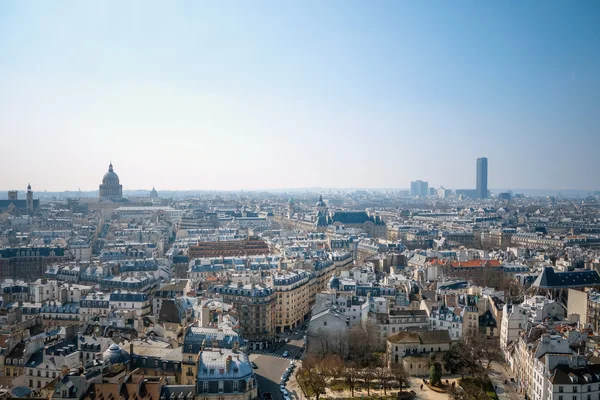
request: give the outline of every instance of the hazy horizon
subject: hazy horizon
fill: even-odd
[[[474,189],[477,157],[489,158],[489,187],[598,191],[600,104],[600,3],[594,1],[527,3],[512,1],[497,3],[464,1],[448,3],[306,1],[299,3],[266,2],[235,3],[131,1],[0,2],[0,137],[5,147],[0,163],[0,188],[23,190],[30,182],[36,191],[96,190],[111,160],[125,190],[142,187],[170,190],[241,190],[330,187],[349,188],[407,188],[411,180],[427,180],[432,187]]]

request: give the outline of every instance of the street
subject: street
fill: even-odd
[[[280,348],[272,352],[254,352],[250,354],[250,361],[255,362],[258,368],[254,370],[262,394],[269,392],[272,394],[273,400],[282,400],[282,395],[280,389],[280,383],[281,377],[292,360],[295,360],[296,356],[300,353],[304,343],[303,337],[306,332],[302,330],[298,330],[298,335],[293,334],[289,335],[285,333],[279,335],[283,339],[287,338],[291,341],[283,344]],[[283,354],[288,351],[288,357],[283,358]]]

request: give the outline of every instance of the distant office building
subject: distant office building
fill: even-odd
[[[486,157],[482,158],[477,158],[477,170],[476,187],[477,197],[482,198],[487,198],[488,194],[488,161]]]
[[[510,201],[512,197],[510,193],[508,192],[503,192],[498,194],[498,199],[508,201]]]
[[[455,193],[457,197],[460,197],[473,198],[477,197],[477,190],[475,189],[456,189]]]
[[[436,196],[437,192],[435,188],[431,187],[430,189],[429,187],[429,195],[432,196]]]
[[[411,196],[414,197],[427,197],[429,193],[428,184],[428,182],[419,180],[415,181],[411,181]]]
[[[438,189],[437,190],[437,196],[440,198],[446,198],[451,196],[452,194],[452,190],[448,189],[446,189],[442,186]]]

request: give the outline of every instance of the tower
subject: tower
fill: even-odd
[[[292,218],[294,215],[295,210],[294,209],[294,204],[292,199],[290,198],[288,202],[287,211],[287,215],[288,219],[292,219]]]
[[[319,200],[316,204],[315,207],[315,213],[320,216],[325,216],[327,213],[327,206],[325,202],[323,200],[322,195],[320,195]]]
[[[487,158],[483,157],[477,159],[477,168],[476,187],[476,191],[477,197],[482,199],[487,198],[488,192],[488,162]]]
[[[26,210],[29,215],[33,215],[33,194],[30,183],[27,187],[26,202]]]

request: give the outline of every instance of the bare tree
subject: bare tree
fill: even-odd
[[[402,392],[404,386],[408,387],[409,381],[409,375],[407,371],[406,371],[402,362],[397,363],[393,363],[390,368],[390,372],[392,379],[398,383],[400,387],[400,392]]]
[[[354,397],[354,392],[356,385],[360,378],[359,370],[358,370],[353,362],[347,363],[343,373],[344,379],[351,391],[351,396]]]
[[[367,367],[373,365],[375,358],[372,354],[379,349],[379,331],[377,326],[373,321],[369,320],[353,327],[348,332],[347,339],[349,354],[349,359],[357,363],[361,367]]]
[[[481,336],[474,332],[464,335],[455,347],[456,353],[460,357],[460,361],[473,377],[483,369],[482,366],[483,349],[484,345]]]
[[[385,352],[382,357],[378,366],[374,369],[376,377],[384,391],[384,395],[387,395],[387,390],[390,386],[390,382],[394,379],[388,367],[388,356]]]
[[[297,373],[296,377],[299,385],[303,392],[306,397],[314,397],[319,400],[321,394],[324,392],[327,385],[326,382],[325,377],[321,374],[315,369],[303,366]]]
[[[493,362],[499,363],[503,361],[503,356],[500,347],[498,338],[489,338],[491,339],[482,338],[482,352],[483,358],[487,361],[483,371],[487,374],[491,368]]]
[[[370,387],[373,382],[377,377],[375,369],[371,368],[364,368],[360,373],[360,377],[366,387],[368,396],[370,396]]]

